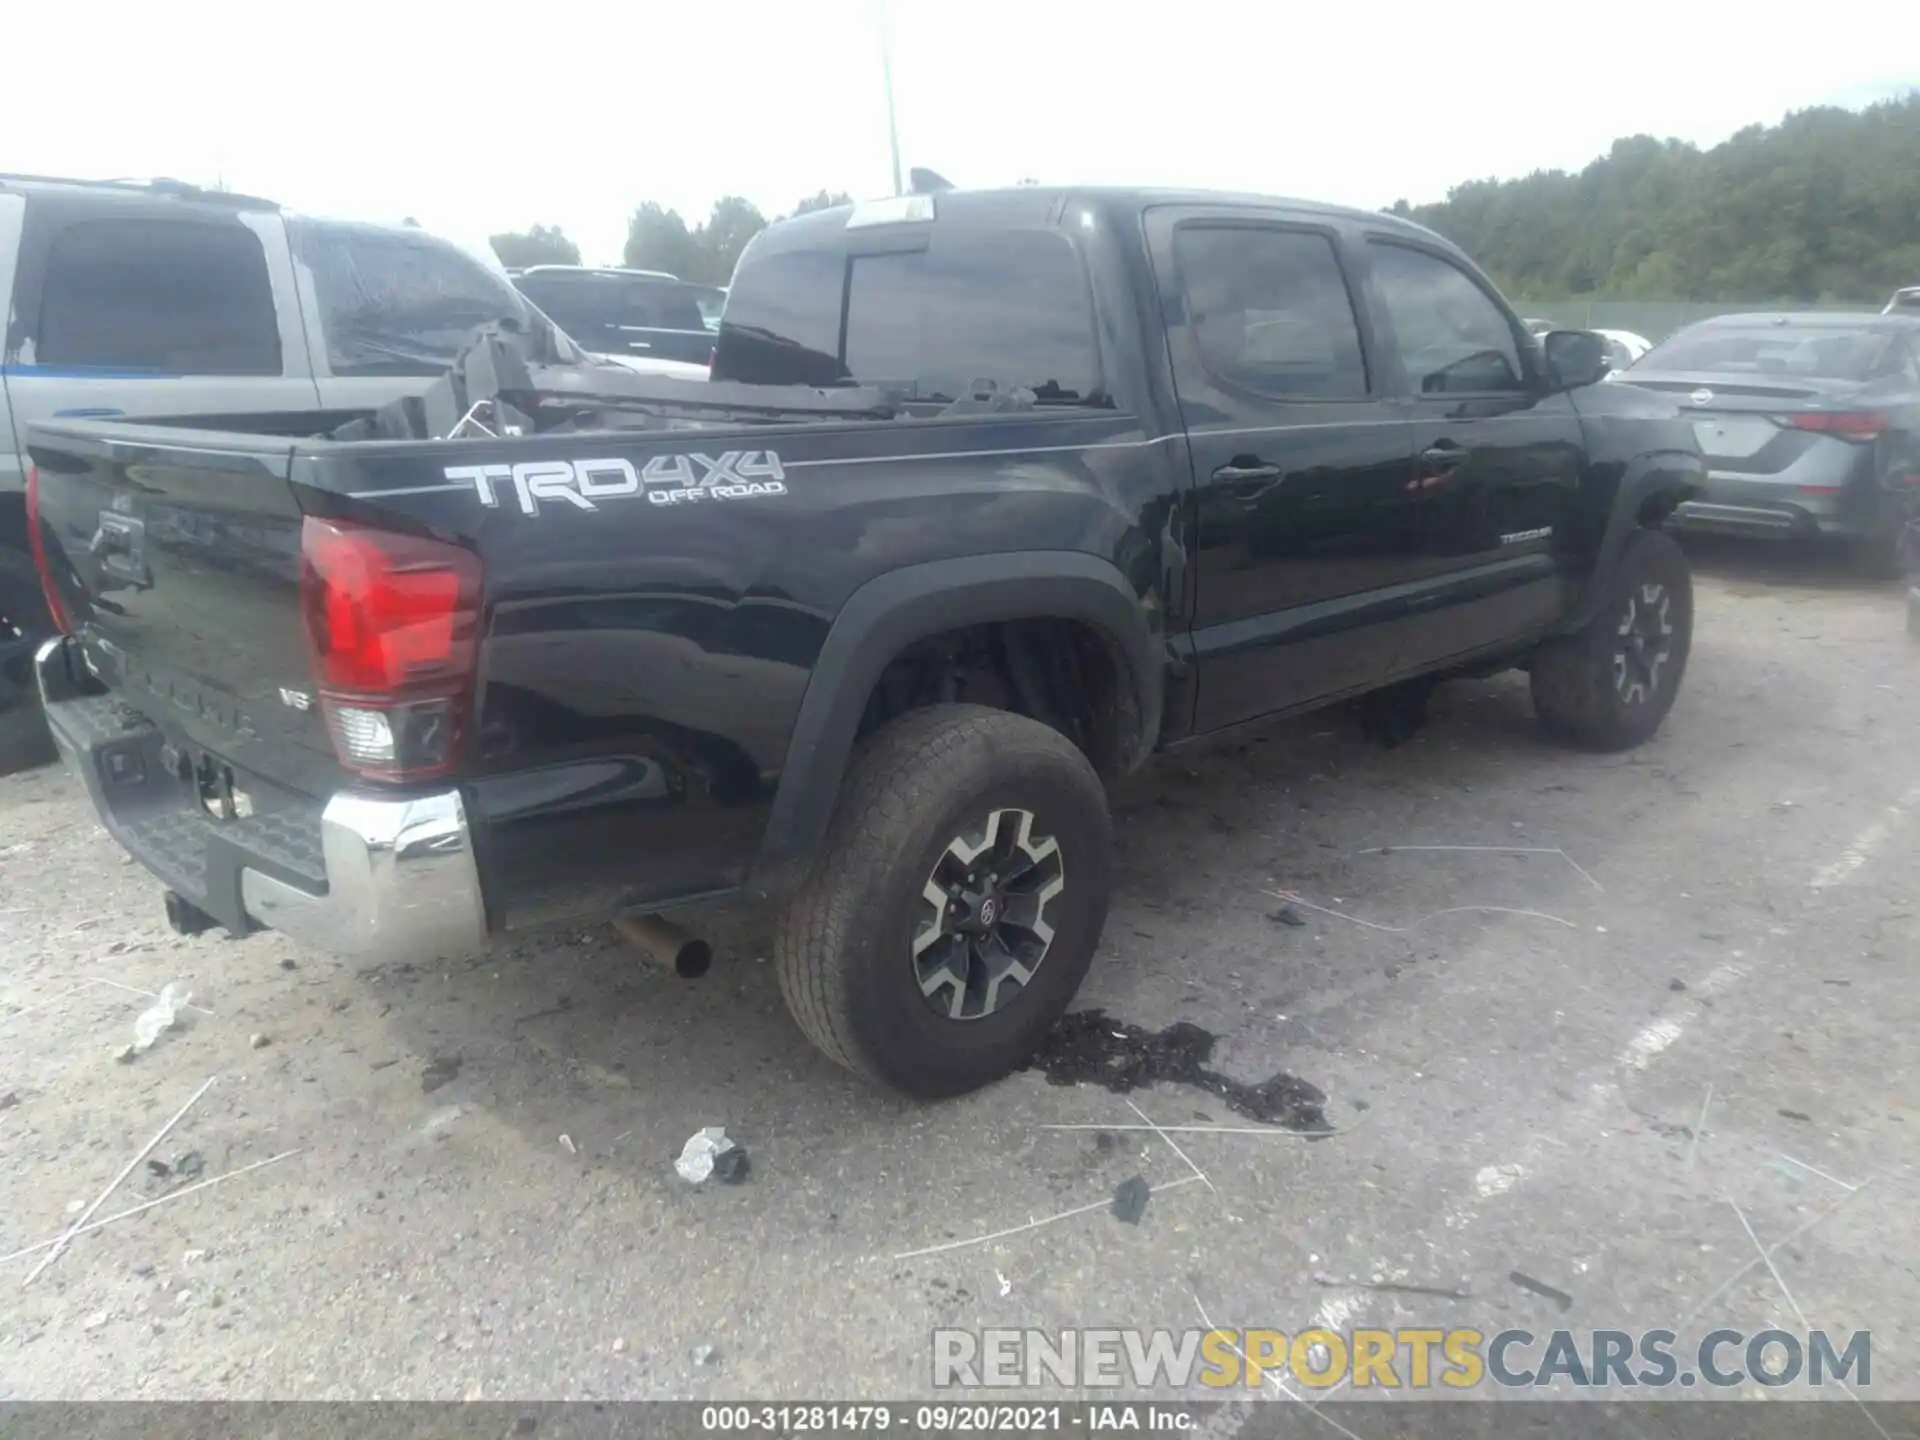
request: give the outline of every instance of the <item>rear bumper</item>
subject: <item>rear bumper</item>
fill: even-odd
[[[52,734],[66,763],[85,786],[103,825],[130,854],[165,884],[238,936],[266,927],[326,951],[382,963],[471,953],[486,943],[486,912],[465,804],[458,789],[403,798],[343,791],[322,804],[293,804],[234,820],[215,820],[200,804],[193,780],[179,779],[166,758],[171,748],[160,729],[111,695],[86,694],[74,683],[63,638],[41,645],[34,666]]]

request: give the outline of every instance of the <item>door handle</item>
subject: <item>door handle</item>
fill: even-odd
[[[1468,451],[1456,442],[1443,439],[1422,452],[1420,458],[1423,465],[1434,471],[1447,471],[1458,467],[1468,457]]]
[[[1215,481],[1227,484],[1251,481],[1271,481],[1279,479],[1283,473],[1279,466],[1260,463],[1244,464],[1236,462],[1223,465],[1211,473]]]
[[[1245,502],[1254,501],[1280,481],[1284,473],[1279,466],[1260,462],[1250,457],[1238,457],[1212,471],[1212,479],[1234,499]]]

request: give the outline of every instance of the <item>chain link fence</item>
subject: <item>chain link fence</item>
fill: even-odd
[[[1884,297],[1878,301],[1843,305],[1769,302],[1733,303],[1579,300],[1515,302],[1523,317],[1545,319],[1563,327],[1581,329],[1617,329],[1636,333],[1655,343],[1688,325],[1719,315],[1755,311],[1779,311],[1877,314],[1885,304]]]

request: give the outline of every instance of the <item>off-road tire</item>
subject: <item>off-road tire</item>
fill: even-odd
[[[911,712],[881,729],[862,747],[846,777],[822,852],[782,913],[774,954],[783,995],[799,1027],[829,1058],[892,1089],[929,1099],[966,1093],[1009,1073],[1029,1057],[1076,993],[1099,941],[1111,890],[1112,840],[1105,790],[1084,755],[1062,734],[1022,715],[951,703]],[[912,946],[926,903],[922,892],[950,841],[998,808],[1029,811],[1035,832],[1057,840],[1063,886],[1045,909],[1054,934],[1029,983],[1001,1008],[976,1019],[956,1020],[934,1012],[916,980]]]
[[[1582,631],[1547,642],[1531,662],[1531,692],[1536,714],[1548,734],[1562,743],[1597,751],[1617,751],[1635,747],[1655,734],[1677,696],[1689,654],[1693,611],[1690,570],[1684,553],[1670,533],[1643,528],[1629,537],[1607,583],[1606,599]],[[1631,602],[1646,586],[1656,586],[1667,599],[1666,615],[1672,628],[1670,653],[1659,669],[1657,683],[1637,703],[1626,700],[1617,682],[1616,663],[1620,627]]]

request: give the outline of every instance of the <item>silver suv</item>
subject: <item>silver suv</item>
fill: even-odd
[[[0,774],[51,756],[31,690],[30,651],[51,627],[30,560],[21,438],[29,421],[65,416],[230,416],[373,408],[415,391],[441,375],[474,325],[511,317],[535,332],[554,359],[579,361],[579,351],[499,273],[458,247],[415,228],[336,222],[289,215],[272,202],[170,182],[108,183],[0,175],[0,298],[9,317],[0,362]]]

